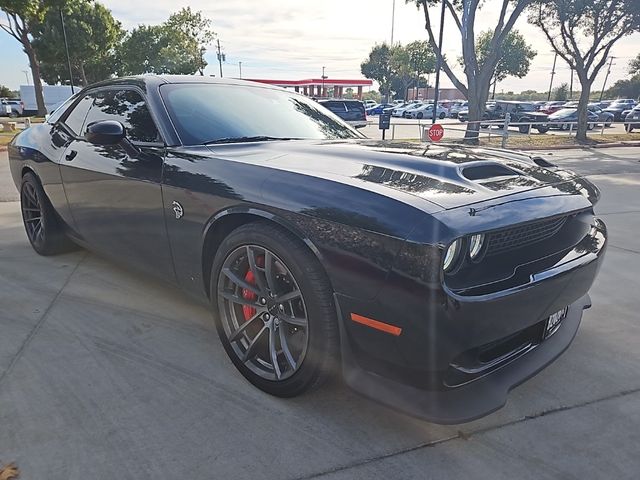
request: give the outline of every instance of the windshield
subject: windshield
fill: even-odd
[[[364,137],[338,117],[317,103],[304,97],[281,90],[259,86],[211,84],[169,84],[161,86],[161,93],[172,121],[184,145],[194,145],[219,142],[244,141],[251,139],[267,140],[288,139],[323,139],[360,138]]]

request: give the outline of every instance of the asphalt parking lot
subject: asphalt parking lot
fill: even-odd
[[[499,479],[638,478],[640,464],[640,230],[640,148],[558,151],[549,159],[587,175],[602,189],[603,197],[596,210],[611,230],[608,255],[591,293],[593,307],[585,312],[580,330],[572,346],[555,364],[512,392],[505,408],[483,419],[462,426],[443,427],[410,418],[359,397],[337,381],[315,393],[288,400],[273,398],[255,389],[236,372],[219,343],[208,310],[167,285],[136,274],[85,251],[47,258],[34,254],[24,234],[15,189],[8,176],[7,152],[0,152],[0,462],[17,461],[24,479],[293,479],[484,478]]]

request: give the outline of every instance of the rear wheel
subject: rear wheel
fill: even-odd
[[[29,172],[23,176],[20,193],[22,217],[27,236],[33,248],[37,253],[47,256],[66,252],[77,248],[66,236],[58,219],[38,179],[34,174]]]
[[[236,367],[253,385],[270,394],[285,397],[295,396],[320,384],[331,374],[336,361],[338,340],[337,323],[331,288],[325,273],[318,261],[304,245],[285,231],[265,222],[257,222],[242,226],[232,232],[219,247],[212,268],[211,297],[214,310],[217,314],[217,330],[225,350]]]
[[[439,115],[439,119],[444,119],[446,115],[444,112],[441,112]]]
[[[422,112],[418,112],[416,116],[417,116],[418,119],[422,119],[423,118],[423,114]]]

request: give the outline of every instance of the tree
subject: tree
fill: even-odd
[[[501,54],[496,65],[492,81],[495,90],[496,84],[510,76],[522,78],[529,72],[531,61],[538,54],[531,46],[527,44],[525,39],[516,29],[507,34],[505,38]],[[483,65],[489,57],[493,33],[490,29],[479,34],[476,43],[476,52],[479,65]],[[461,63],[464,67],[464,63],[461,58]]]
[[[116,72],[115,51],[124,34],[120,24],[102,4],[88,0],[77,0],[66,5],[63,11],[74,84],[87,85],[108,78]],[[33,44],[39,59],[42,78],[49,84],[60,82],[67,83],[69,76],[60,12],[56,10],[50,10],[45,15],[43,21],[34,27]]]
[[[587,109],[592,84],[602,68],[607,62],[612,47],[618,40],[640,29],[640,3],[636,0],[538,0],[530,12],[529,21],[540,28],[555,51],[562,58],[575,70],[581,85],[578,109],[578,123],[576,137],[578,141],[587,141]]]
[[[3,85],[0,85],[0,97],[3,98],[11,98],[15,95],[13,95],[13,91],[7,87]]]
[[[394,75],[392,69],[391,61],[393,49],[388,44],[384,43],[373,47],[367,59],[361,63],[361,73],[367,78],[378,81],[380,87],[380,91],[387,99],[390,95],[392,83]]]
[[[567,83],[563,83],[557,87],[553,90],[552,95],[554,101],[567,101],[569,96],[569,86]]]
[[[203,16],[200,12],[194,12],[188,7],[174,14],[163,24],[150,26],[142,25],[132,30],[126,37],[119,50],[120,69],[122,74],[161,73],[186,74],[192,74],[199,70],[202,75],[207,64],[204,58],[206,47],[216,37],[211,27],[211,21]]]
[[[638,54],[634,59],[630,61],[629,66],[629,72],[631,75],[635,75],[640,74],[640,54]]]
[[[425,84],[426,80],[421,75],[434,73],[436,66],[436,58],[434,53],[427,41],[415,41],[406,45],[405,49],[408,53],[410,66],[412,68],[415,75],[415,80],[414,85],[416,89],[420,87],[420,84]]]
[[[34,85],[35,95],[38,115],[43,116],[46,114],[46,109],[42,89],[42,84],[38,59],[37,54],[31,42],[31,38],[34,26],[42,22],[48,11],[57,9],[63,6],[67,2],[63,0],[0,0],[0,8],[6,15],[7,24],[0,24],[0,28],[17,40],[22,46],[24,51],[28,57]]]
[[[480,122],[488,96],[490,83],[494,75],[498,62],[501,57],[506,39],[518,18],[533,0],[501,0],[495,29],[493,30],[486,56],[482,62],[478,61],[474,29],[477,11],[486,3],[479,0],[405,0],[413,3],[423,12],[429,45],[435,54],[442,68],[456,88],[460,90],[469,101],[469,121],[465,137],[466,143],[477,143]],[[450,14],[461,36],[466,84],[461,81],[453,71],[442,51],[438,49],[429,7],[443,4]]]
[[[617,81],[606,92],[606,96],[610,98],[633,98],[635,99],[640,98],[640,74],[635,74],[631,78]]]

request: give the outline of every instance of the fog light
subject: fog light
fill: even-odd
[[[483,234],[478,234],[471,236],[470,240],[469,249],[469,254],[472,261],[478,260],[481,253],[484,245],[485,235]]]
[[[452,270],[456,264],[459,255],[461,243],[460,239],[457,239],[450,245],[446,251],[443,264],[443,268],[445,272]]]

